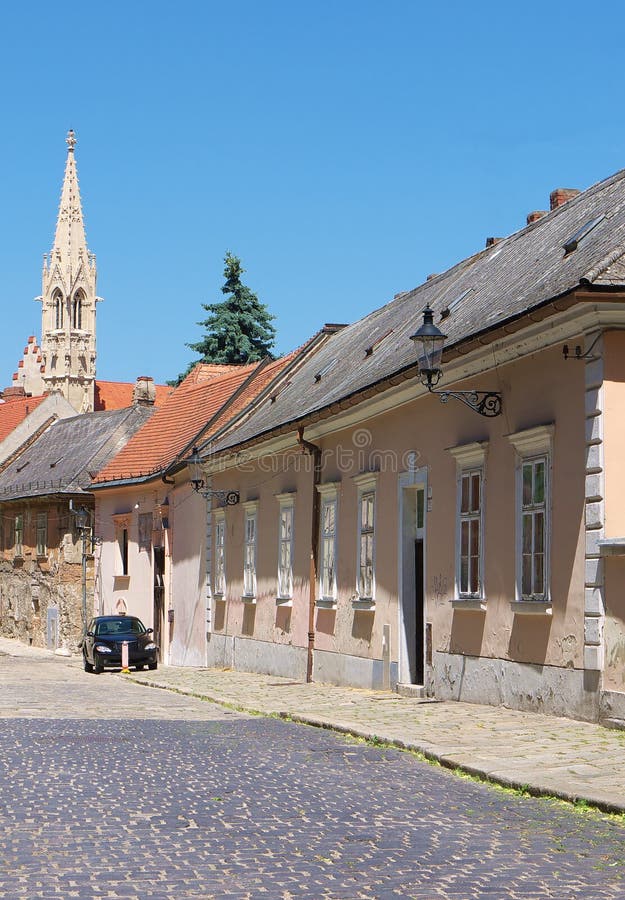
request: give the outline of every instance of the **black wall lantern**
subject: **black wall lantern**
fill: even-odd
[[[423,312],[423,324],[411,337],[416,346],[420,381],[431,393],[439,394],[441,402],[446,402],[452,397],[460,401],[473,410],[486,417],[496,417],[502,413],[502,402],[501,393],[490,391],[466,391],[434,390],[442,375],[441,363],[444,344],[447,336],[440,331],[434,323],[433,316],[433,311],[428,303]]]
[[[205,483],[202,473],[200,454],[197,447],[193,447],[192,453],[188,460],[188,465],[191,483],[195,492],[200,494],[207,499],[214,497],[218,499],[222,504],[229,505],[235,505],[239,503],[240,496],[238,491],[228,491],[204,489]]]

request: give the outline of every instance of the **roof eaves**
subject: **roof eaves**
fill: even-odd
[[[335,413],[357,404],[417,374],[418,366],[416,362],[390,373],[375,381],[323,406],[260,432],[244,440],[239,444],[235,443],[216,450],[215,455],[229,455],[237,447],[250,447],[264,440],[290,432],[304,425],[310,425]],[[538,311],[567,297],[571,298],[567,306],[571,306],[578,302],[575,296],[576,286],[531,307],[504,320],[500,320],[478,332],[474,332],[445,347],[445,354],[457,355],[464,345],[474,343],[490,343],[484,340],[489,334],[500,331],[504,332],[513,323],[530,314],[534,315]]]
[[[299,350],[295,352],[292,360],[282,369],[278,373],[259,394],[250,401],[233,419],[228,421],[211,436],[209,443],[212,444],[241,422],[247,417],[274,392],[278,386],[298,369],[308,358],[315,351],[319,349],[335,334],[345,326],[324,326],[309,339]],[[207,444],[199,446],[200,450],[204,449]]]

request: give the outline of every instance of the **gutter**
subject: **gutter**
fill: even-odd
[[[317,487],[320,483],[321,477],[321,448],[317,445],[304,439],[304,427],[299,427],[297,435],[297,440],[302,449],[302,452],[306,452],[313,457],[313,473],[311,511],[311,538],[309,582],[308,621],[307,669],[306,682],[311,683],[313,679],[314,643],[315,639],[314,619],[318,564],[318,553],[320,522],[320,502]]]

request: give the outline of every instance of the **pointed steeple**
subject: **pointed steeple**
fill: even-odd
[[[86,261],[88,254],[74,150],[76,143],[75,132],[70,128],[66,140],[68,150],[55,236],[52,252],[53,257],[60,255],[69,276],[75,275],[80,265],[81,257]]]
[[[74,151],[76,143],[75,133],[70,129],[66,139],[68,150],[55,235],[52,251],[44,257],[42,296],[42,334],[41,343],[42,357],[41,376],[43,388],[48,391],[60,391],[79,412],[93,411],[96,352],[96,303],[100,299],[96,294],[96,258],[87,248]]]

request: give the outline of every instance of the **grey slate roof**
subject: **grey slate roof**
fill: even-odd
[[[530,225],[460,263],[338,332],[309,360],[278,393],[274,403],[263,403],[241,427],[235,429],[210,449],[216,451],[226,449],[314,413],[415,364],[417,355],[410,337],[422,323],[422,312],[427,302],[435,311],[435,322],[448,337],[447,347],[487,330],[585,284],[609,287],[625,284],[625,169],[593,186]],[[603,214],[605,218],[567,255],[563,245],[585,224]],[[443,321],[439,313],[468,291]],[[370,354],[365,351],[379,341]]]
[[[0,474],[0,501],[4,501],[62,493],[76,494],[87,490],[94,474],[106,464],[125,444],[138,428],[144,424],[154,411],[154,407],[135,406],[118,410],[89,413],[57,421]]]

